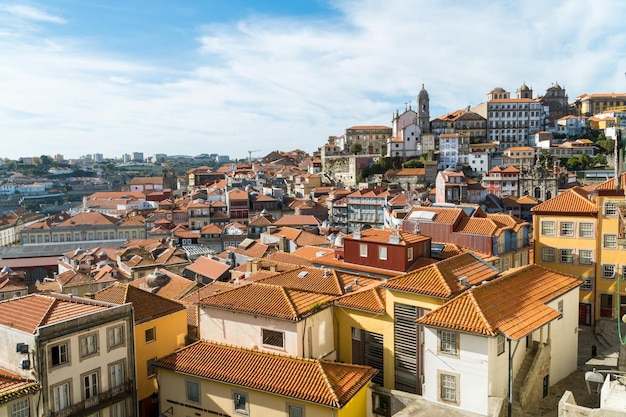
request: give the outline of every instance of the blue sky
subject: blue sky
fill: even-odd
[[[431,95],[431,118],[484,101],[488,91],[498,86],[513,92],[525,81],[539,96],[556,81],[566,88],[570,100],[583,93],[626,92],[626,2],[615,0],[438,1],[420,0],[353,1],[349,0],[198,1],[130,0],[61,0],[0,2],[0,141],[2,158],[62,154],[69,158],[98,152],[110,158],[133,152],[179,154],[219,153],[238,158],[247,157],[247,149],[261,149],[260,155],[276,150],[302,149],[311,153],[326,142],[328,136],[342,134],[348,126],[371,124],[390,125],[391,113],[414,101],[423,82]]]

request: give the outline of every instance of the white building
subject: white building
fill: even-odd
[[[447,168],[451,168],[456,169],[458,165],[465,165],[469,163],[469,150],[470,138],[469,133],[449,133],[439,135],[439,148],[440,152],[438,169],[443,170]]]
[[[468,163],[472,169],[473,172],[477,174],[485,173],[489,171],[489,166],[490,154],[487,152],[471,152],[468,156]]]
[[[529,265],[504,274],[499,278],[469,290],[416,321],[424,327],[424,348],[429,354],[424,362],[424,399],[482,415],[498,415],[493,404],[516,403],[523,408],[547,395],[547,389],[577,369],[578,334],[578,290],[581,280],[533,265]],[[509,393],[509,381],[513,382],[513,392]],[[513,372],[509,376],[509,364]]]

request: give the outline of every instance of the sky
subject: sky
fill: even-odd
[[[238,158],[264,155],[276,150],[300,149],[311,153],[327,142],[329,136],[340,135],[354,125],[391,125],[392,114],[413,105],[423,84],[429,93],[431,118],[483,102],[490,90],[500,86],[513,94],[524,82],[539,96],[556,81],[566,89],[570,101],[584,93],[626,93],[626,2],[619,0],[474,0],[274,0],[270,1],[218,0],[59,0],[0,2],[0,158],[63,154],[67,159],[100,152],[106,158],[118,158],[127,153],[182,155],[217,154]]]

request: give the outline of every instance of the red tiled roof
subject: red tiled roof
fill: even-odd
[[[199,341],[157,361],[155,366],[182,374],[195,376],[225,383],[257,390],[335,408],[341,408],[369,382],[376,372],[371,367],[318,360],[307,359],[269,353],[203,341]]]
[[[531,208],[531,212],[536,213],[554,213],[566,215],[578,214],[593,215],[598,211],[595,203],[588,198],[589,193],[580,187],[574,187],[550,199]]]
[[[4,404],[24,396],[34,393],[42,389],[40,384],[33,380],[23,378],[18,375],[0,369],[0,404]]]
[[[117,283],[95,293],[94,299],[115,304],[119,304],[132,303],[134,311],[134,319],[136,324],[149,321],[175,313],[179,311],[186,310],[184,306],[176,302],[134,287],[124,283]]]
[[[185,268],[195,273],[215,280],[223,274],[230,269],[230,265],[202,256],[195,260],[192,264]]]
[[[103,311],[109,308],[108,306],[87,300],[51,294],[31,294],[26,296],[12,299],[0,302],[0,325],[2,325],[32,334],[36,332],[38,327],[74,318],[91,313]]]
[[[426,295],[439,298],[447,299],[465,290],[470,286],[479,284],[486,280],[494,279],[498,275],[498,270],[472,253],[463,253],[397,277],[389,280],[382,286],[387,289]],[[462,278],[466,278],[467,286],[458,281]]]
[[[446,328],[488,336],[495,336],[501,333],[512,339],[518,340],[558,317],[559,312],[547,306],[547,303],[581,285],[582,281],[575,277],[558,273],[536,265],[528,266],[511,270],[497,279],[471,289],[449,301],[441,307],[416,320],[419,324]]]
[[[246,313],[272,317],[293,321],[298,321],[318,311],[335,298],[335,296],[285,288],[275,285],[261,284],[243,285],[237,289],[206,298],[199,301],[200,306],[224,309]]]
[[[355,239],[354,234],[346,235],[344,239],[358,240],[360,241],[378,243],[390,243],[390,238],[394,232],[392,229],[379,229],[374,228],[361,231],[361,238]],[[396,245],[404,246],[415,243],[430,240],[430,237],[417,234],[399,231],[399,241]]]
[[[274,226],[320,226],[322,222],[313,215],[285,215],[280,218],[274,222]]]

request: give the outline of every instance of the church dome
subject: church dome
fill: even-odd
[[[428,93],[424,87],[424,84],[422,84],[422,88],[419,93],[418,98],[422,99],[423,98],[428,98]]]

